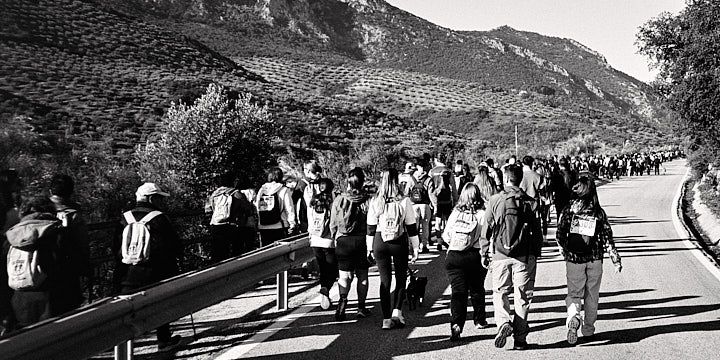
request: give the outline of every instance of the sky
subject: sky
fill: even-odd
[[[573,39],[604,55],[611,66],[642,81],[649,82],[655,78],[656,70],[648,69],[648,59],[638,53],[635,44],[638,28],[649,20],[666,11],[677,15],[685,6],[685,0],[385,0],[390,4],[441,26],[456,30],[489,30],[505,25],[520,30],[538,33],[544,35]]]

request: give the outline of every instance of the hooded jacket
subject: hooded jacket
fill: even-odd
[[[295,228],[297,225],[297,221],[295,207],[292,197],[291,190],[284,186],[282,183],[272,182],[262,185],[255,199],[255,207],[258,208],[260,198],[264,195],[270,195],[277,194],[279,200],[279,204],[281,212],[281,221],[274,224],[266,225],[258,224],[258,229],[261,230],[280,229],[287,228]]]
[[[340,195],[334,200],[331,211],[330,228],[330,233],[334,239],[344,236],[365,236],[367,231],[367,215],[370,196],[363,192],[348,192]],[[346,226],[350,220],[356,221],[357,226],[350,232],[347,231]]]
[[[530,255],[540,257],[543,243],[542,231],[539,222],[534,213],[539,205],[535,199],[529,197],[518,186],[506,186],[504,191],[492,196],[486,205],[486,209],[485,216],[480,243],[481,253],[485,256],[490,253],[492,247],[494,259],[506,259],[510,257],[521,260],[526,259]],[[502,231],[505,231],[505,198],[506,194],[522,198],[525,201],[533,203],[532,210],[527,215],[531,218],[528,220],[531,228],[531,233],[530,237],[525,244],[518,244],[509,257],[496,249],[502,247],[501,241]]]

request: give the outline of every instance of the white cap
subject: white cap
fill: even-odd
[[[412,162],[407,162],[405,166],[405,172],[407,173],[412,172],[415,168],[415,167]]]
[[[148,183],[145,183],[138,188],[135,194],[136,198],[153,195],[158,195],[168,197],[169,195],[168,193],[162,192],[160,188],[154,183]]]

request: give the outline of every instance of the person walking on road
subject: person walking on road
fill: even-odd
[[[398,181],[398,172],[394,169],[389,169],[382,172],[381,179],[377,194],[371,200],[367,220],[367,248],[371,250],[376,261],[380,275],[380,297],[383,316],[382,329],[389,329],[405,326],[405,320],[402,314],[402,307],[405,297],[405,289],[408,267],[408,251],[411,244],[413,251],[411,262],[416,262],[419,255],[419,240],[416,225],[416,219],[412,204],[409,198],[402,196]],[[395,279],[394,301],[391,302],[391,286],[393,271],[393,264]]]
[[[297,225],[295,206],[292,199],[291,190],[283,185],[283,171],[278,167],[274,167],[267,171],[267,183],[263,184],[257,194],[255,205],[258,212],[258,217],[259,223],[258,228],[261,238],[261,243],[266,245],[282,239],[295,232]]]
[[[369,317],[370,312],[365,306],[368,289],[368,270],[370,266],[368,259],[368,248],[365,239],[367,232],[367,216],[370,196],[364,190],[365,177],[362,168],[356,167],[349,171],[347,179],[347,190],[336,197],[332,205],[330,220],[330,231],[336,245],[335,251],[339,272],[338,284],[340,297],[335,316],[337,321],[343,321],[346,317],[347,298],[354,276],[358,278],[357,287],[358,307],[357,316],[361,318]]]
[[[490,269],[492,275],[493,297],[493,305],[498,332],[495,338],[495,347],[503,348],[509,335],[514,335],[514,350],[524,350],[528,348],[526,338],[529,332],[528,316],[533,296],[537,259],[541,254],[543,239],[539,221],[535,216],[539,203],[523,192],[519,187],[523,174],[521,168],[511,165],[506,168],[504,190],[492,197],[487,205],[481,240],[481,252],[483,266]],[[510,315],[509,293],[514,289],[515,316]],[[490,253],[493,257],[490,263]]]
[[[582,326],[581,331],[585,340],[590,341],[595,333],[595,322],[597,318],[601,280],[602,280],[604,251],[607,251],[618,273],[622,270],[622,262],[613,240],[613,233],[606,214],[599,204],[596,188],[592,179],[582,176],[573,188],[576,198],[564,209],[559,217],[556,239],[561,248],[566,265],[568,294],[566,298],[567,314],[566,324],[568,329],[567,338],[568,344],[575,345],[578,341],[578,329]],[[584,308],[584,318],[580,313]]]
[[[479,188],[473,183],[467,183],[463,189],[459,198],[458,203],[448,219],[448,223],[442,235],[444,240],[449,245],[445,262],[445,266],[451,287],[451,300],[450,304],[451,322],[451,341],[459,340],[465,324],[467,312],[468,295],[469,293],[473,310],[473,321],[476,328],[480,329],[488,327],[485,311],[485,293],[484,284],[487,271],[482,265],[482,259],[480,253],[480,239],[485,210],[484,205]]]
[[[308,217],[308,232],[310,236],[310,245],[312,249],[319,268],[320,276],[320,282],[321,308],[325,310],[329,309],[332,304],[331,300],[329,296],[329,292],[338,276],[338,270],[335,249],[335,242],[331,234],[330,226],[331,208],[333,201],[333,197],[334,183],[329,179],[324,178],[319,180],[319,192],[312,197],[309,202]]]

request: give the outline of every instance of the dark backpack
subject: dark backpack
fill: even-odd
[[[367,225],[367,218],[368,208],[367,201],[361,202],[354,202],[344,196],[340,199],[339,210],[340,208],[339,217],[341,220],[338,225],[338,232],[341,234],[354,234],[362,232],[363,236]]]
[[[533,215],[533,210],[528,200],[523,199],[523,194],[503,192],[502,194],[505,206],[504,224],[501,224],[501,231],[498,235],[498,245],[496,250],[508,256],[514,255],[519,252],[517,250],[521,245],[525,247],[529,246],[528,242],[531,236]],[[526,251],[530,252],[529,247]]]
[[[429,204],[429,199],[427,190],[423,184],[418,183],[410,190],[410,200],[415,204]]]
[[[453,173],[446,169],[439,174],[433,176],[434,192],[437,198],[437,203],[440,204],[447,205],[452,204],[451,177]]]
[[[275,224],[281,221],[280,199],[276,191],[273,195],[263,194],[259,195],[258,204],[258,211],[259,221],[261,225],[270,225]]]
[[[587,255],[592,254],[593,248],[597,246],[597,235],[599,220],[598,218],[589,214],[572,214],[571,224],[568,235],[566,249],[570,252],[580,255]]]

